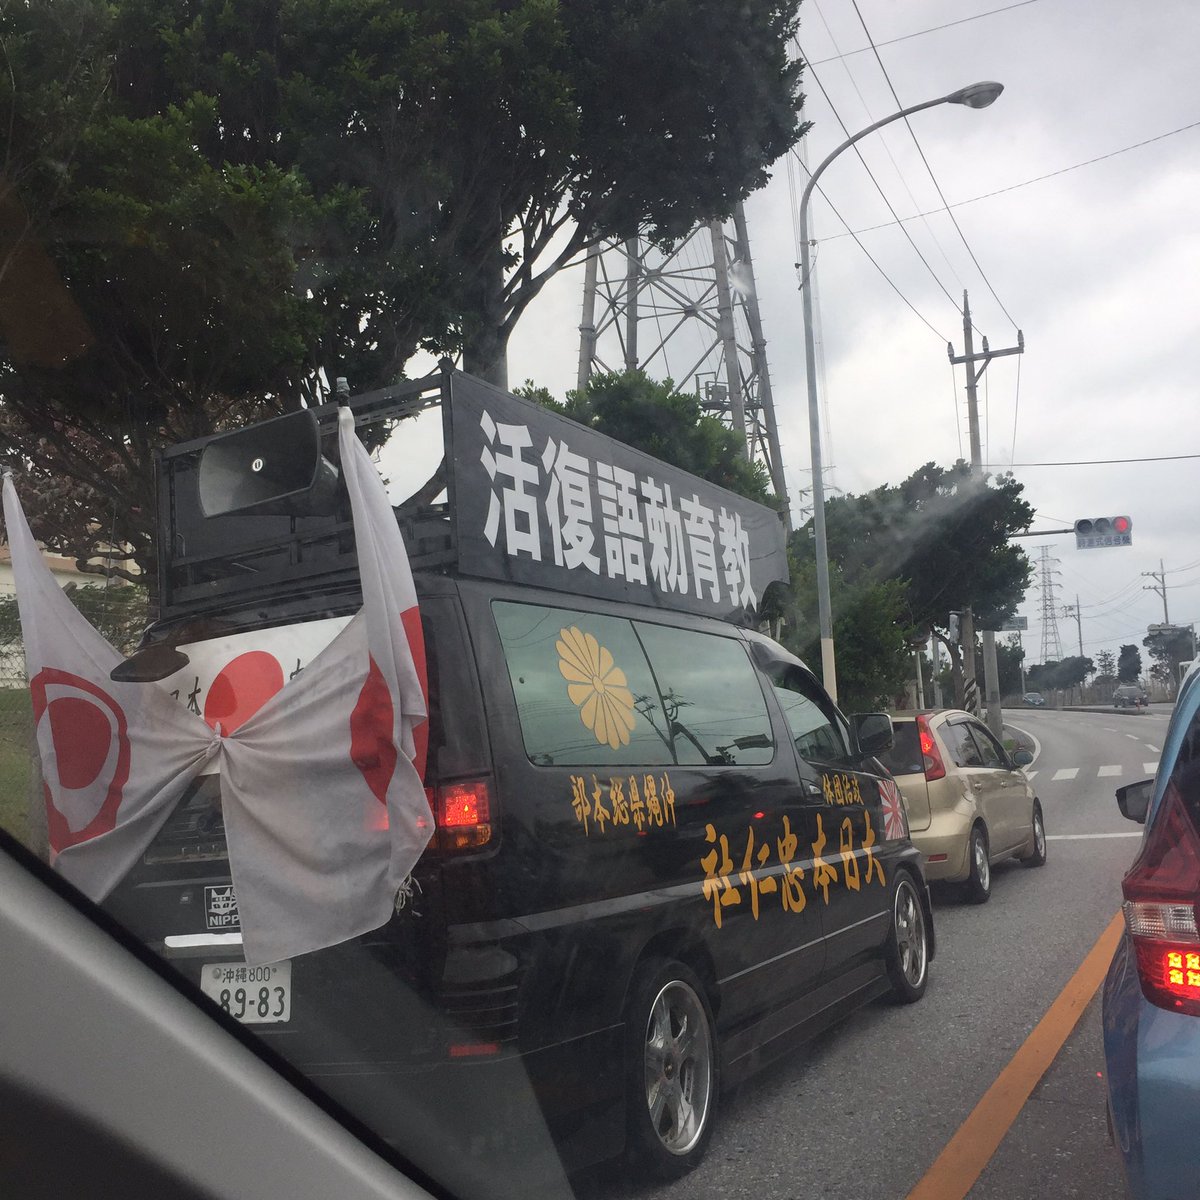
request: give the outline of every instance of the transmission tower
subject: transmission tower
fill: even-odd
[[[1060,573],[1056,568],[1060,560],[1051,557],[1051,546],[1045,545],[1040,547],[1038,588],[1041,594],[1041,660],[1043,664],[1052,661],[1060,661],[1063,655],[1057,620],[1059,606],[1057,600],[1057,577]]]
[[[600,242],[589,252],[586,262],[577,383],[582,389],[593,372],[638,368],[675,381],[677,391],[695,391],[705,412],[719,417],[745,441],[749,458],[764,462],[779,497],[787,494],[744,211],[739,203],[731,222],[712,221],[698,226],[668,253],[640,238]]]

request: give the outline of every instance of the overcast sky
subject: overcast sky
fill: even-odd
[[[828,431],[827,483],[853,493],[899,481],[929,459],[947,465],[968,451],[963,368],[948,364],[946,342],[962,352],[961,294],[969,290],[974,324],[995,349],[1014,345],[1019,325],[1027,346],[1018,371],[1016,356],[993,361],[980,384],[985,463],[1005,465],[1200,453],[1196,329],[1200,305],[1200,126],[1047,180],[953,209],[995,297],[945,213],[906,224],[941,287],[895,225],[861,235],[864,245],[932,330],[904,304],[818,196],[813,202]],[[1006,92],[987,110],[944,105],[913,116],[912,125],[948,203],[957,205],[1200,121],[1200,5],[1193,0],[1033,0],[948,28],[906,36],[1012,4],[1010,0],[857,0],[903,107],[981,80],[1000,80]],[[1171,622],[1200,624],[1200,459],[1128,465],[1014,468],[1038,514],[1034,528],[1070,526],[1077,517],[1129,513],[1134,520],[1134,547],[1077,552],[1071,535],[1022,540],[1032,559],[1046,543],[1056,558],[1062,653],[1078,653],[1077,625],[1060,610],[1080,597],[1085,654],[1142,641],[1147,623],[1163,621],[1162,602],[1139,573],[1166,565]],[[751,247],[792,502],[808,483],[809,451],[792,192],[783,160],[769,185],[747,202]],[[799,39],[811,68],[804,82],[810,163],[818,162],[845,137],[817,79],[852,133],[897,109],[874,54],[852,52],[868,45],[851,0],[804,0]],[[510,381],[532,378],[560,395],[575,383],[583,270],[560,274],[525,315],[510,346]],[[900,216],[938,209],[942,203],[902,122],[861,142],[864,156]],[[821,177],[825,193],[855,231],[892,219],[853,151],[847,151]],[[1041,593],[1031,589],[1025,604],[1027,662],[1041,661]],[[673,372],[689,367],[680,349]]]

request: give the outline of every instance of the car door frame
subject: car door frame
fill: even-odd
[[[992,775],[987,786],[999,818],[1000,837],[994,838],[991,848],[993,855],[1007,853],[1028,843],[1032,825],[1032,795],[1023,772],[1015,766],[1003,745],[987,727],[977,720],[971,720],[969,727],[980,746],[989,745],[997,751],[1001,765],[997,767],[984,766]]]

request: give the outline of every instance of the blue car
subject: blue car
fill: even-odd
[[[1103,1023],[1111,1127],[1123,1161],[1130,1195],[1136,1200],[1160,1200],[1200,1196],[1200,931],[1196,923],[1200,896],[1200,672],[1193,670],[1183,684],[1169,725],[1156,778],[1119,789],[1116,795],[1123,815],[1147,825],[1139,853],[1122,882],[1126,928],[1106,978],[1103,997]]]

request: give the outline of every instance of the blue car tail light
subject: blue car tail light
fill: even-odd
[[[1200,897],[1200,836],[1192,810],[1197,797],[1185,797],[1173,778],[1166,786],[1160,813],[1149,829],[1142,849],[1122,884],[1126,926],[1134,946],[1142,992],[1151,1003],[1168,1010],[1200,1016],[1200,931],[1197,924],[1197,901]]]

